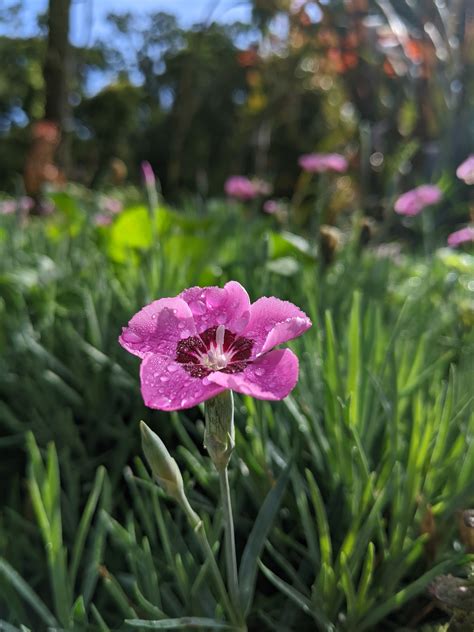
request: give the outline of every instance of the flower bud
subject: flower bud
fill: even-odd
[[[234,438],[235,434],[234,429],[234,411],[232,391],[228,390],[205,402],[205,419],[206,423],[204,439],[204,444],[217,470],[222,471],[227,467],[235,444]]]
[[[156,180],[155,175],[153,169],[151,165],[148,161],[143,161],[141,164],[141,169],[144,182],[146,186],[151,187],[156,187]]]
[[[182,477],[176,461],[170,454],[161,439],[146,425],[144,421],[140,421],[140,426],[142,441],[142,447],[146,458],[151,468],[154,477],[167,494],[181,502],[184,495]]]

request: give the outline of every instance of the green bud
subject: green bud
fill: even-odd
[[[231,390],[227,390],[205,402],[205,424],[204,444],[217,470],[222,471],[227,467],[233,451],[235,443],[233,394]]]
[[[182,476],[175,459],[171,456],[162,440],[146,425],[144,421],[140,421],[140,426],[142,441],[142,447],[146,458],[151,468],[154,477],[163,489],[172,497],[181,502],[184,495]]]

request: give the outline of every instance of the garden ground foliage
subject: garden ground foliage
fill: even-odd
[[[445,630],[450,616],[440,609],[428,589],[437,576],[450,573],[465,576],[469,565],[469,540],[459,521],[460,512],[472,506],[474,495],[472,368],[473,337],[472,256],[442,249],[427,257],[383,255],[376,248],[360,250],[356,216],[350,241],[331,264],[322,264],[314,255],[313,243],[277,228],[271,217],[249,215],[249,209],[213,202],[196,214],[132,204],[108,227],[93,226],[79,195],[68,191],[55,195],[56,213],[48,218],[33,218],[23,227],[15,216],[3,216],[0,235],[0,424],[1,428],[0,601],[1,628],[7,632],[53,630],[231,629],[201,550],[181,511],[152,480],[140,456],[138,420],[144,419],[163,439],[182,470],[190,503],[205,519],[205,527],[220,564],[222,527],[217,476],[203,448],[203,408],[169,414],[145,409],[139,393],[138,362],[116,343],[121,327],[143,305],[158,297],[171,296],[192,285],[221,285],[232,278],[244,284],[253,300],[268,294],[293,301],[309,314],[315,326],[292,345],[300,360],[300,383],[284,402],[268,403],[241,396],[236,399],[236,450],[230,467],[242,596],[249,630],[309,630],[357,632],[380,630]]]

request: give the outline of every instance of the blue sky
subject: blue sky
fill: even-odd
[[[98,36],[106,34],[105,23],[105,16],[110,12],[136,12],[165,11],[177,15],[183,25],[189,25],[195,22],[206,20],[211,16],[220,21],[248,20],[250,16],[250,10],[249,3],[245,0],[73,0],[73,5],[71,19],[71,39],[74,44],[82,45],[87,41],[92,41]],[[29,34],[35,31],[36,16],[40,13],[46,11],[48,0],[23,0],[24,19],[20,30],[22,34]],[[0,32],[9,32],[8,25],[0,25]],[[13,0],[4,0],[6,5],[12,4]],[[90,27],[90,18],[92,10],[92,31]]]

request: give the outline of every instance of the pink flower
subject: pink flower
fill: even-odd
[[[311,154],[306,154],[299,157],[298,164],[303,170],[312,173],[320,173],[330,171],[342,173],[346,172],[348,168],[348,163],[345,157],[336,153],[323,154],[325,153],[313,153]]]
[[[269,199],[264,202],[263,207],[264,212],[268,213],[269,214],[273,214],[277,212],[281,209],[281,205],[277,200]]]
[[[100,214],[95,215],[94,220],[95,225],[98,226],[102,227],[110,225],[112,222],[112,217],[109,215],[102,213],[98,213]]]
[[[13,200],[4,200],[0,202],[0,214],[5,215],[11,214],[15,213],[17,206],[15,201]]]
[[[225,191],[228,196],[241,200],[249,200],[255,198],[259,193],[258,189],[250,179],[244,176],[235,175],[228,178],[225,183],[224,188]]]
[[[474,226],[469,226],[452,233],[448,236],[448,245],[454,247],[467,242],[474,242]]]
[[[126,350],[142,359],[140,371],[142,396],[147,407],[165,410],[178,410],[192,407],[228,389],[252,396],[258,399],[279,400],[287,396],[296,384],[298,376],[298,359],[290,349],[272,349],[277,345],[299,336],[311,326],[311,322],[304,312],[291,303],[272,297],[264,297],[251,304],[246,290],[237,282],[231,281],[223,287],[194,287],[184,291],[176,297],[156,300],[139,311],[122,331],[119,342]]]
[[[156,185],[156,180],[155,175],[153,169],[151,165],[148,161],[143,161],[141,164],[141,169],[144,182],[146,186],[155,187]]]
[[[109,197],[105,197],[102,201],[102,206],[103,210],[107,213],[114,214],[119,214],[123,209],[123,205],[121,201],[117,199]]]
[[[459,165],[456,171],[456,174],[459,179],[463,180],[466,184],[470,185],[474,185],[474,154],[468,157],[463,163]]]
[[[422,185],[403,194],[396,200],[394,208],[396,213],[404,215],[414,216],[420,213],[425,207],[436,203],[440,201],[442,197],[442,191],[435,185]]]
[[[21,212],[26,213],[27,213],[32,210],[33,206],[34,206],[34,202],[32,198],[28,196],[23,196],[19,198],[18,203],[18,207]]]

